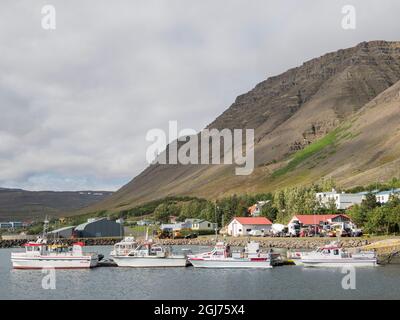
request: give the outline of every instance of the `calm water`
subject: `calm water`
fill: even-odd
[[[222,270],[185,268],[143,269],[109,268],[105,267],[88,270],[56,270],[56,290],[43,290],[41,284],[44,275],[39,271],[11,270],[10,253],[17,249],[0,249],[0,299],[383,299],[400,299],[400,265],[389,265],[368,269],[357,269],[356,282],[356,290],[343,290],[341,286],[343,275],[340,269],[305,269],[295,266],[278,267],[268,270]],[[93,247],[88,249],[102,253],[107,257],[112,247]],[[199,248],[192,250],[197,252]]]

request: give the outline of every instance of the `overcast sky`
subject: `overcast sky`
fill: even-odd
[[[281,73],[314,57],[368,40],[399,40],[400,20],[400,0],[325,1],[207,0],[122,1],[78,0],[59,1],[1,0],[0,5],[0,187],[15,187],[33,190],[47,190],[118,189],[146,167],[146,148],[151,144],[145,140],[146,132],[153,128],[167,128],[169,120],[177,120],[180,129],[189,128],[199,130],[211,122],[233,102],[236,96],[248,91],[267,77]],[[357,30],[345,30],[341,28],[342,7],[347,4],[353,4],[357,11]],[[44,4],[53,4],[56,10],[56,30],[44,30],[41,25],[41,9]]]

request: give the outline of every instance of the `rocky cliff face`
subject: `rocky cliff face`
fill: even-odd
[[[400,80],[400,42],[373,41],[362,43],[352,48],[337,51],[309,61],[280,75],[271,77],[257,85],[253,90],[238,97],[235,102],[207,128],[250,128],[255,129],[255,160],[257,168],[251,176],[235,176],[233,166],[175,165],[152,165],[114,195],[105,201],[89,209],[91,210],[106,209],[117,210],[130,207],[138,203],[173,194],[188,194],[212,198],[235,192],[245,192],[268,191],[285,186],[300,183],[308,183],[325,175],[333,175],[346,184],[358,183],[352,177],[356,176],[353,165],[360,163],[357,158],[364,159],[366,155],[356,151],[364,146],[370,144],[371,136],[352,145],[354,157],[349,160],[353,164],[345,163],[338,167],[332,159],[340,153],[336,144],[323,154],[319,160],[314,159],[315,155],[306,161],[313,161],[307,165],[303,163],[284,175],[272,176],[278,169],[286,166],[291,158],[299,151],[320,140],[354,117],[360,117],[364,106],[372,107],[368,103]],[[397,130],[397,115],[390,130]],[[376,166],[375,156],[371,155],[370,166]],[[374,100],[371,104],[376,104],[378,110],[382,100]],[[343,152],[342,158],[346,159],[347,153]],[[351,132],[354,137],[358,132]],[[371,116],[365,114],[363,118]],[[368,177],[361,181],[366,182]]]

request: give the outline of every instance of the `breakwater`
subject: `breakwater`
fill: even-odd
[[[82,239],[62,239],[54,240],[50,239],[48,240],[48,244],[60,243],[65,244],[71,245],[76,242],[82,242],[87,246],[106,246],[113,245],[118,242],[122,240],[122,238],[84,238]],[[7,248],[20,247],[24,245],[27,241],[28,240],[16,239],[14,240],[0,240],[0,248]]]
[[[256,238],[254,240],[260,243],[260,247],[265,248],[301,249],[315,249],[331,242],[337,239],[329,238]],[[157,240],[158,243],[166,245],[198,245],[207,246],[216,244],[214,239],[203,239],[199,238],[197,239],[178,239],[180,240],[169,239]],[[341,238],[340,241],[343,247],[348,248],[353,248],[363,246],[371,243],[368,239],[346,238]],[[225,242],[231,246],[236,247],[243,247],[248,243],[248,238],[226,238]]]
[[[304,249],[314,249],[337,239],[333,238],[255,238],[262,248]],[[88,246],[109,246],[121,241],[121,238],[84,238],[82,239],[60,239],[56,241],[50,239],[47,243],[64,243],[70,245],[75,242],[79,241]],[[201,237],[194,239],[155,239],[155,242],[162,245],[190,245],[211,246],[215,244],[215,239],[210,237]],[[343,247],[348,248],[360,247],[375,242],[371,239],[361,238],[341,238],[340,241]],[[0,240],[0,248],[5,248],[20,247],[28,241],[24,240],[18,239],[16,240]],[[246,245],[248,238],[233,238],[229,237],[224,239],[228,245],[241,247]],[[138,242],[144,241],[139,239]]]

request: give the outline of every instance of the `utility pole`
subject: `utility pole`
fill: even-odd
[[[218,220],[217,213],[217,209],[219,209],[218,205],[217,207],[217,203],[215,200],[215,224],[216,222],[215,226],[215,230],[216,240],[218,236]]]

